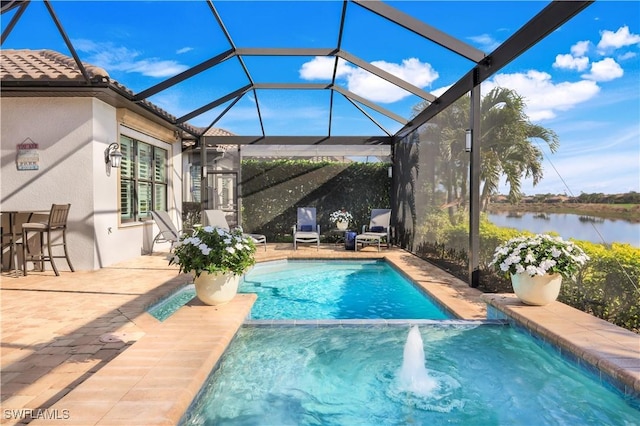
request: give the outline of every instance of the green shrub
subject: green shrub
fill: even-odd
[[[627,244],[614,243],[610,246],[581,241],[579,244],[591,259],[583,269],[575,282],[564,279],[559,300],[565,303],[625,328],[635,331],[640,333],[640,250]]]
[[[572,240],[591,258],[574,279],[563,279],[559,301],[617,325],[636,332],[640,332],[640,249],[629,245],[616,243],[608,245]],[[426,240],[416,249],[416,254],[432,262],[463,280],[468,282],[468,221],[460,222],[454,226],[450,224],[446,211],[428,213],[426,222],[419,225],[420,231],[431,236],[438,236],[437,240]],[[479,255],[480,281],[479,290],[486,292],[512,292],[510,280],[501,274],[497,274],[489,265],[496,247],[519,235],[534,235],[530,232],[498,227],[482,216],[480,224],[480,251]]]
[[[291,241],[291,230],[296,221],[297,207],[316,207],[317,219],[323,233],[336,227],[329,222],[330,213],[344,207],[355,217],[351,227],[356,230],[369,223],[370,208],[390,208],[391,182],[387,175],[388,163],[356,163],[314,162],[306,160],[274,160],[270,161],[242,160],[243,229],[247,232],[258,232],[265,235],[269,241],[276,242]]]

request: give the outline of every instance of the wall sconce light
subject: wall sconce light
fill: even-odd
[[[394,167],[390,166],[388,168],[388,178],[392,178],[393,174],[393,168]]]
[[[466,129],[465,132],[465,151],[467,152],[471,152],[472,146],[472,133],[471,129]]]
[[[119,168],[121,163],[122,154],[119,150],[119,144],[114,142],[109,145],[105,151],[105,163],[109,165],[114,168]]]

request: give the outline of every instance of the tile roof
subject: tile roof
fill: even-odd
[[[204,136],[235,136],[234,134],[224,129],[212,127],[204,133]],[[205,129],[200,129],[203,130]]]
[[[24,50],[2,49],[0,53],[0,78],[3,82],[10,81],[25,81],[69,82],[73,81],[84,82],[84,77],[74,59],[57,52],[49,50]],[[109,75],[104,69],[90,64],[83,63],[87,73],[92,81],[109,81]]]
[[[28,87],[32,84],[35,88],[43,85],[47,86],[57,83],[63,86],[67,84],[73,84],[74,88],[80,83],[87,83],[77,64],[73,58],[52,50],[2,49],[0,53],[0,82],[5,83],[19,83],[21,87]],[[86,71],[92,83],[103,83],[129,100],[133,99],[135,93],[131,90],[117,81],[110,78],[108,72],[102,68],[83,62]],[[171,124],[175,123],[176,117],[154,104],[146,100],[136,102]],[[231,132],[218,128],[211,128],[206,132],[206,136],[235,136]],[[206,129],[191,125],[183,122],[184,127],[196,134],[200,134]],[[184,135],[188,137],[186,131]]]

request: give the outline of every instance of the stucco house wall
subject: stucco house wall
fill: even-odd
[[[123,112],[108,104],[92,97],[3,97],[0,102],[1,126],[0,142],[1,158],[0,192],[1,196],[1,210],[48,210],[53,203],[71,203],[68,227],[68,241],[70,256],[76,270],[94,270],[147,253],[157,229],[153,222],[129,224],[121,224],[119,218],[119,169],[113,169],[108,173],[104,158],[104,151],[111,142],[118,142],[121,133],[161,147],[169,151],[169,211],[176,224],[180,223],[182,165],[181,160],[181,144],[170,130]],[[39,170],[17,170],[17,145],[29,139],[39,146]],[[63,270],[67,270],[63,259],[55,263]],[[158,251],[169,247],[157,246]]]

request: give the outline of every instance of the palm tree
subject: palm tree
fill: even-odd
[[[500,177],[504,176],[509,187],[508,201],[514,203],[522,199],[521,184],[521,178],[532,178],[534,187],[543,178],[542,166],[543,152],[533,141],[540,140],[547,144],[552,153],[556,152],[559,146],[558,136],[553,131],[531,123],[524,112],[525,104],[521,96],[511,89],[497,87],[489,92],[481,101],[481,159],[482,163],[481,180],[483,185],[482,190],[481,201],[486,209],[491,195],[497,193]]]
[[[556,151],[559,145],[558,138],[554,132],[541,126],[530,123],[524,111],[525,104],[521,96],[511,89],[497,87],[490,91],[481,101],[481,123],[480,127],[481,155],[481,203],[486,210],[491,195],[497,193],[500,179],[504,176],[509,187],[508,199],[513,203],[522,198],[521,187],[522,178],[532,178],[535,186],[542,178],[542,151],[534,142],[537,138],[548,145],[552,153]],[[427,173],[432,191],[437,191],[436,185],[446,193],[446,204],[449,208],[450,218],[454,224],[454,210],[456,205],[465,206],[468,185],[469,155],[464,151],[465,137],[465,130],[469,125],[469,95],[461,98],[434,118],[421,129],[421,143],[430,147],[430,151],[438,160],[430,162],[431,166]],[[423,102],[414,107],[414,114],[418,113],[427,105]]]

